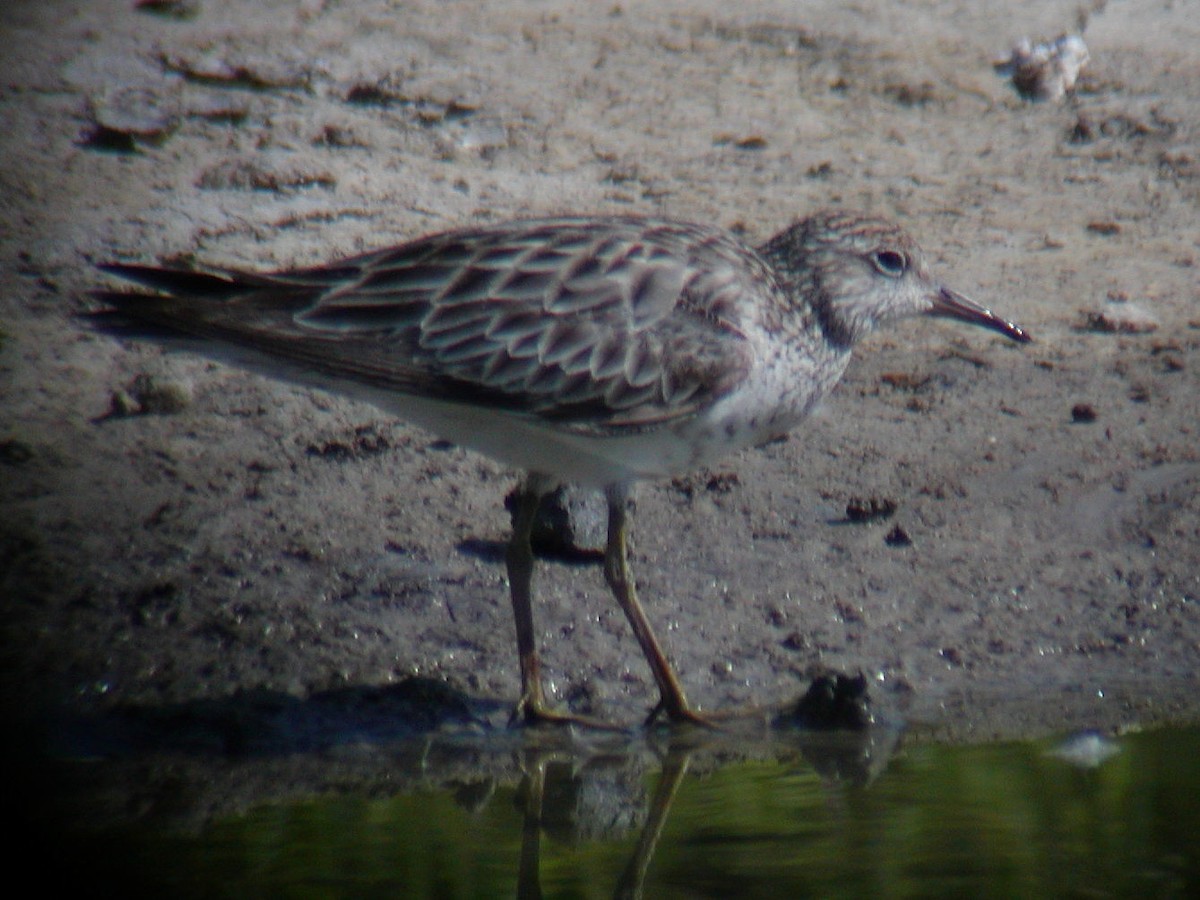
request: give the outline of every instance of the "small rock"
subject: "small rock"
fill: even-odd
[[[856,523],[864,523],[889,518],[895,513],[897,506],[896,501],[886,498],[864,498],[854,497],[846,504],[846,517],[849,522]]]
[[[109,410],[100,420],[138,415],[162,414],[167,415],[181,412],[192,403],[192,394],[187,385],[179,381],[155,377],[147,373],[139,373],[129,385],[112,393]]]
[[[1072,423],[1089,423],[1093,422],[1097,419],[1098,414],[1095,408],[1089,404],[1085,403],[1077,403],[1072,407],[1071,412]]]
[[[601,491],[563,485],[542,499],[536,518],[530,540],[536,552],[570,557],[603,553],[607,543],[607,500]],[[519,493],[519,487],[505,497],[505,506],[515,524]]]
[[[998,61],[993,65],[998,73],[1009,76],[1019,95],[1026,99],[1037,101],[1057,101],[1073,90],[1080,72],[1089,60],[1089,53],[1081,37],[1074,35],[1062,35],[1053,42],[1034,44],[1027,38],[1023,38],[1014,45],[1008,59]]]
[[[874,721],[866,678],[861,673],[853,677],[834,671],[815,678],[806,692],[793,707],[780,717],[780,721],[812,730],[841,730],[862,731],[869,727]]]
[[[1082,310],[1083,320],[1080,330],[1108,333],[1139,334],[1152,332],[1158,329],[1159,323],[1155,317],[1141,305],[1131,302],[1111,302],[1102,310]]]
[[[186,409],[192,402],[191,392],[185,384],[175,380],[159,378],[142,372],[133,381],[129,388],[129,392],[137,402],[142,414],[174,414]]]
[[[192,19],[198,16],[201,10],[199,0],[137,0],[135,7],[138,11],[178,20],[185,20]]]

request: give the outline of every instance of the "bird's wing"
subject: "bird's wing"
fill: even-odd
[[[535,220],[436,235],[321,267],[262,275],[230,271],[201,274],[112,264],[104,269],[156,289],[157,295],[100,293],[118,316],[212,341],[232,343],[338,378],[442,400],[486,405],[555,422],[561,428],[598,432],[651,427],[692,415],[728,392],[749,373],[752,351],[741,329],[750,296],[769,276],[758,257],[722,231],[679,223],[615,218]]]

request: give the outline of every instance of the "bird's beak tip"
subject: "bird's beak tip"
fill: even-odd
[[[949,288],[941,286],[932,297],[932,303],[926,314],[938,317],[951,318],[994,330],[1019,343],[1032,343],[1030,335],[1019,326],[998,316],[989,309]]]

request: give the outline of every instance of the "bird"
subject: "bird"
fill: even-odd
[[[871,214],[833,207],[801,217],[756,247],[719,226],[632,215],[523,219],[449,230],[313,267],[260,273],[230,268],[167,268],[119,261],[97,267],[139,287],[93,291],[102,307],[91,312],[94,328],[120,336],[157,338],[243,368],[369,401],[388,413],[523,472],[505,562],[516,633],[521,690],[512,721],[598,724],[550,705],[543,687],[533,619],[531,534],[540,501],[561,484],[602,489],[608,506],[603,576],[634,633],[660,694],[647,723],[664,714],[670,723],[712,725],[713,717],[692,705],[640,602],[628,559],[629,497],[635,484],[701,469],[742,448],[770,442],[797,427],[843,376],[854,347],[878,327],[917,315],[952,319],[989,329],[1022,344],[1031,339],[1023,329],[936,280],[918,243],[899,224]]]

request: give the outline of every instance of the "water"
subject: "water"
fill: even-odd
[[[429,745],[397,757],[366,750],[318,760],[252,760],[215,766],[176,761],[163,773],[146,761],[126,762],[120,777],[97,788],[95,764],[82,764],[75,783],[91,783],[93,792],[73,798],[74,823],[59,839],[57,858],[70,858],[85,881],[137,895],[181,897],[654,897],[1200,897],[1200,728],[1180,728],[1109,738],[1095,736],[976,746],[903,743],[833,751],[775,745],[756,759],[742,747],[650,747],[631,755],[600,747],[585,755],[516,745],[498,754],[511,762],[512,777],[487,775],[476,750],[440,754]],[[400,775],[437,771],[437,789]],[[144,796],[128,788],[130,774],[140,777]],[[312,765],[321,772],[318,790],[311,785]],[[228,811],[248,798],[257,798],[249,808]],[[95,819],[98,806],[107,810],[108,823]]]

